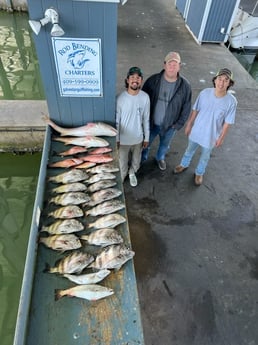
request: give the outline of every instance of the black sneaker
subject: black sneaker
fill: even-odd
[[[166,164],[165,160],[160,160],[159,159],[158,164],[159,169],[163,171],[166,170]]]

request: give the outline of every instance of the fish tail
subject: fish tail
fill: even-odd
[[[55,141],[59,141],[63,142],[63,138],[57,137],[55,137],[51,138]]]
[[[55,301],[59,300],[60,299],[65,295],[62,294],[62,290],[58,289],[55,289]]]
[[[56,151],[54,149],[51,155],[54,156],[61,156],[59,155],[61,154]]]
[[[60,129],[58,125],[57,125],[51,120],[49,116],[45,115],[41,118],[45,121],[45,122],[58,132],[59,132]]]
[[[88,241],[88,237],[90,236],[87,235],[82,235],[81,237],[80,235],[80,240],[87,241]]]
[[[42,120],[43,120],[47,123],[49,123],[50,119],[49,116],[43,113],[42,112],[43,117],[42,115]]]

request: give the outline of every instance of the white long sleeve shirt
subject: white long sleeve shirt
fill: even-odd
[[[117,141],[120,142],[120,145],[135,145],[140,143],[144,141],[149,141],[149,137],[150,127],[149,123],[150,109],[150,102],[148,94],[141,90],[137,95],[130,95],[127,91],[123,91],[117,98],[116,107],[116,125],[118,132],[117,137]]]

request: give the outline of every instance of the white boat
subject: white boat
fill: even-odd
[[[258,4],[258,0],[251,15],[240,8],[237,13],[233,23],[232,28],[229,34],[229,43],[231,48],[235,49],[254,50],[258,50],[258,17],[252,15],[255,9]]]

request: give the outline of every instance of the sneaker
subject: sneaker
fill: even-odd
[[[158,162],[158,166],[160,170],[166,170],[166,164],[165,160],[159,160]]]
[[[138,182],[137,183],[137,179],[135,174],[130,174],[129,177],[130,184],[132,187],[136,187]]]
[[[196,186],[200,186],[202,184],[203,180],[203,175],[195,175],[195,177],[194,181]]]
[[[187,169],[187,167],[184,167],[180,165],[178,165],[178,167],[177,165],[173,171],[174,174],[177,174],[181,173]]]

